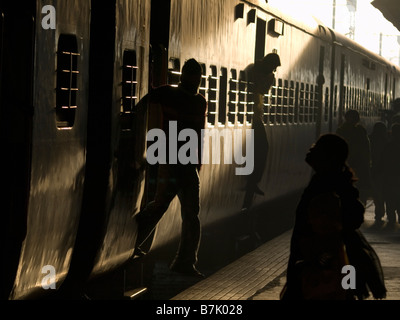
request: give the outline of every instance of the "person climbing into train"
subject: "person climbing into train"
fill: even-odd
[[[371,193],[370,163],[371,159],[370,148],[370,143],[367,131],[360,123],[360,116],[357,110],[349,109],[345,114],[345,120],[343,124],[337,128],[336,133],[345,139],[349,147],[349,153],[348,164],[353,169],[358,180],[356,183],[360,193],[360,199],[365,207],[368,197]]]
[[[346,161],[349,153],[348,145],[343,138],[335,134],[323,134],[310,149],[306,156],[305,162],[312,167],[314,172],[308,185],[305,189],[297,206],[294,226],[290,244],[290,252],[287,269],[286,282],[279,297],[283,300],[353,300],[357,298],[361,300],[369,296],[369,289],[377,300],[387,297],[382,268],[378,257],[359,229],[364,220],[365,206],[359,201],[359,191],[354,185],[355,179],[352,169],[348,166]],[[345,275],[342,271],[344,266],[352,266],[356,274],[353,278],[354,283],[343,286],[343,279]]]
[[[250,208],[254,194],[265,195],[258,185],[261,180],[266,164],[269,148],[268,140],[263,120],[264,112],[264,95],[268,93],[274,82],[276,69],[281,65],[281,63],[279,55],[275,53],[269,53],[262,59],[257,61],[246,68],[246,71],[250,88],[249,91],[254,93],[254,101],[252,125],[254,140],[254,171],[248,176],[245,189],[246,191],[242,209]]]
[[[167,160],[165,164],[159,164],[157,176],[156,189],[154,199],[150,202],[135,216],[138,226],[138,234],[136,242],[135,255],[141,255],[145,254],[141,247],[152,232],[168,208],[171,202],[177,194],[181,205],[181,215],[182,221],[179,247],[175,257],[170,266],[171,271],[178,272],[195,276],[205,277],[196,267],[197,257],[201,235],[201,226],[199,218],[200,202],[199,196],[200,188],[199,171],[201,167],[201,139],[199,139],[197,152],[198,160],[197,164],[190,163],[186,164]],[[184,129],[194,129],[199,138],[205,125],[207,106],[206,100],[198,91],[201,83],[202,67],[195,59],[189,59],[184,64],[180,78],[180,82],[177,87],[166,85],[153,89],[148,98],[150,110],[155,105],[160,106],[161,128],[166,134],[167,145],[169,140],[169,126],[171,122],[176,123],[178,132]],[[185,144],[180,140],[178,144]]]

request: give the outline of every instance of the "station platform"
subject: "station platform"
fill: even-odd
[[[233,262],[174,296],[171,300],[279,300],[279,295],[286,281],[286,271],[289,253],[292,230],[289,230],[267,242]],[[382,224],[376,226],[374,219],[374,208],[372,201],[368,201],[365,216],[365,221],[361,227],[362,232],[375,250],[379,257],[383,268],[387,293],[386,300],[400,300],[400,224],[388,225],[386,221]],[[373,300],[372,295],[369,299]]]

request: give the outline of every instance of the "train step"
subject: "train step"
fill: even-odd
[[[148,292],[148,288],[146,287],[141,287],[137,288],[124,292],[124,299],[134,300],[138,299],[142,297]]]

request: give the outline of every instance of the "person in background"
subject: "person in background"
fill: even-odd
[[[349,149],[348,163],[356,175],[357,180],[356,185],[360,193],[360,199],[365,206],[368,197],[371,191],[370,168],[371,155],[370,154],[370,143],[366,129],[360,124],[360,117],[358,111],[350,109],[345,114],[345,122],[336,131],[336,133],[345,139],[348,145]]]
[[[389,224],[394,225],[396,222],[396,212],[400,223],[400,123],[392,124],[390,141],[386,144],[382,153],[381,162],[379,166],[383,176],[383,181],[384,199],[386,203],[386,212]]]
[[[372,195],[374,203],[375,209],[375,219],[376,223],[383,223],[382,219],[385,214],[385,207],[383,187],[383,178],[381,164],[381,158],[385,147],[388,142],[388,131],[386,125],[382,122],[375,123],[372,131],[369,137],[370,141],[371,153],[371,173]]]

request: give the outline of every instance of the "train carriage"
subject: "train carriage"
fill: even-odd
[[[64,1],[48,1],[36,0],[20,10],[12,0],[1,3],[0,98],[1,139],[4,149],[1,200],[6,221],[3,225],[1,245],[9,261],[2,280],[4,284],[3,298],[22,299],[51,295],[61,298],[82,294],[87,283],[116,270],[118,274],[129,265],[140,266],[141,259],[131,259],[135,246],[137,227],[133,218],[149,199],[149,168],[146,162],[146,134],[154,115],[147,107],[145,98],[151,87],[165,84],[178,85],[181,69],[186,59],[195,58],[204,68],[200,90],[208,102],[206,129],[210,134],[210,149],[221,161],[203,164],[200,174],[201,186],[200,220],[204,231],[199,260],[207,264],[217,264],[228,255],[237,243],[236,235],[248,232],[279,232],[278,223],[288,229],[292,224],[296,202],[312,171],[304,162],[305,152],[321,133],[334,132],[342,122],[344,113],[350,108],[358,110],[368,132],[376,121],[382,120],[400,91],[400,68],[317,21],[298,22],[261,0],[118,0],[105,2],[76,0]],[[251,130],[254,107],[252,81],[247,72],[254,62],[272,52],[278,53],[281,60],[272,89],[264,95],[263,120],[268,139],[268,158],[258,187],[265,193],[251,195],[251,207],[244,206],[246,175],[238,175],[236,170],[244,167],[246,163],[225,163],[225,158],[239,159],[247,149],[246,131]],[[149,256],[169,260],[180,235],[180,207],[178,199],[174,199],[151,240]],[[141,274],[135,266],[128,277],[134,283],[141,282]],[[239,140],[240,150],[236,149],[223,134]],[[55,278],[46,277],[49,270],[55,270]],[[43,286],[54,286],[58,290],[44,290]]]

